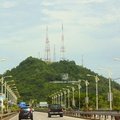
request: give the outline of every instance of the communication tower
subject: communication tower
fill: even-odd
[[[45,60],[46,62],[50,62],[51,61],[50,54],[50,42],[48,38],[48,25],[46,28],[46,38],[45,51]]]
[[[64,56],[65,52],[64,42],[64,38],[63,27],[63,23],[62,26],[62,30],[61,43],[60,53],[61,57],[60,55],[60,60],[64,60],[65,58],[65,54]]]
[[[55,63],[56,59],[56,49],[54,44],[54,51],[53,60]]]

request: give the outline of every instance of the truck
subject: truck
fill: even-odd
[[[48,103],[46,102],[39,102],[39,107],[48,107]]]
[[[27,105],[26,102],[21,102],[17,105],[21,108],[22,108],[26,106]]]

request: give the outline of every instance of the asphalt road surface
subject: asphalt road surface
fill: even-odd
[[[76,118],[72,117],[68,117],[64,116],[62,117],[52,115],[54,116],[50,116],[52,117],[50,118],[49,119],[47,113],[37,112],[33,112],[33,120],[85,120],[87,119]],[[18,120],[18,115],[17,115],[12,118],[8,120]]]

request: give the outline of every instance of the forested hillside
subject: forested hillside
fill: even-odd
[[[92,71],[91,70],[78,65],[73,61],[69,61],[67,60],[56,62],[48,63],[36,58],[30,57],[28,57],[28,58],[20,63],[17,67],[7,71],[6,74],[7,75],[12,75],[16,83],[16,85],[20,94],[20,100],[28,101],[31,99],[37,100],[38,102],[47,100],[49,101],[51,100],[47,97],[56,91],[62,89],[62,87],[65,87],[69,85],[67,84],[59,84],[49,83],[52,81],[62,81],[62,75],[67,73],[69,78],[67,79],[70,81],[76,81],[80,79],[89,81],[89,96],[90,106],[93,107],[95,106],[95,81],[93,77],[88,77],[87,74],[96,75],[97,75],[97,74]],[[100,80],[99,80],[98,84],[99,94],[99,107],[105,107],[108,101],[107,102],[108,87],[108,83],[109,85],[108,79],[98,75]],[[112,81],[112,90],[114,94],[113,97],[113,102],[114,108],[115,108],[120,105],[119,100],[120,102],[120,85]],[[81,92],[82,103],[84,106],[85,88],[85,83],[83,82],[81,82],[81,87],[82,85]],[[78,97],[77,92],[75,95],[76,100]]]

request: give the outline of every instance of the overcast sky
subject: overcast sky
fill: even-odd
[[[0,72],[3,73],[8,69],[11,69],[17,66],[21,62],[30,56],[44,58],[45,49],[46,31],[46,26],[48,26],[48,36],[50,43],[51,55],[51,59],[53,59],[53,50],[55,44],[56,50],[56,57],[58,61],[60,57],[61,37],[61,29],[62,23],[64,26],[64,34],[65,54],[65,58],[70,60],[74,60],[78,65],[82,65],[82,55],[83,57],[83,65],[91,70],[108,77],[107,69],[111,69],[112,74],[112,78],[116,78],[120,77],[120,61],[115,61],[114,58],[120,58],[120,0],[0,0],[0,59]],[[106,70],[97,70],[100,68],[104,68]],[[4,58],[6,58],[6,61],[1,61]]]

